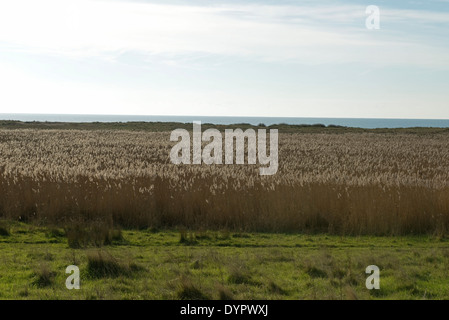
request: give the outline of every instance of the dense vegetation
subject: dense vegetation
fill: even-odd
[[[386,235],[409,234],[431,234],[446,235],[449,227],[449,134],[443,129],[417,130],[414,135],[396,131],[376,133],[355,129],[314,126],[303,130],[325,130],[312,134],[301,132],[290,133],[281,131],[279,139],[279,170],[274,176],[259,176],[258,165],[175,165],[170,163],[169,154],[174,142],[170,142],[169,131],[154,132],[145,130],[5,129],[0,129],[0,218],[24,221],[38,221],[65,225],[74,221],[101,221],[110,225],[135,228],[174,228],[201,229],[285,232],[325,232],[333,234],[365,234]],[[19,126],[42,126],[47,124],[26,124],[13,122]]]

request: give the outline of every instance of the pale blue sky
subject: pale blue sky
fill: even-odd
[[[234,116],[424,118],[449,119],[449,1],[218,1],[151,1],[17,0],[0,2],[0,113],[41,113]],[[380,9],[380,30],[368,30],[365,26],[367,5],[377,5]]]

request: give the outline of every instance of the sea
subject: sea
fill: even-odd
[[[267,125],[286,124],[299,125],[303,124],[307,125],[322,124],[327,126],[332,125],[370,129],[377,128],[405,128],[418,127],[449,128],[449,119],[414,119],[380,118],[322,118],[300,117],[248,117],[226,116],[171,116],[149,115],[101,115],[79,114],[35,114],[13,113],[0,113],[0,120],[14,120],[26,122],[38,121],[39,122],[77,122],[79,123],[88,122],[172,122],[191,123],[194,121],[201,121],[201,123],[219,124],[223,125],[247,123],[254,125],[264,124]]]

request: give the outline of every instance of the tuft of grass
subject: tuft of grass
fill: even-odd
[[[222,240],[227,240],[231,239],[231,234],[229,230],[227,229],[225,229],[221,231],[219,236],[218,238]]]
[[[251,238],[251,235],[246,233],[240,232],[236,232],[238,233],[235,233],[231,236],[234,238]]]
[[[227,279],[229,283],[234,284],[253,284],[254,282],[252,279],[251,273],[249,271],[245,266],[241,265],[232,265],[229,270],[230,273]]]
[[[19,291],[18,293],[19,297],[23,297],[21,298],[28,297],[29,295],[29,291],[27,286],[25,287],[24,288],[24,289]]]
[[[327,272],[315,266],[307,266],[305,271],[310,277],[315,278],[327,278],[328,276]]]
[[[345,289],[346,296],[348,300],[359,300],[359,299],[355,291],[352,287],[348,286],[346,286]]]
[[[134,264],[130,265],[126,265],[122,263],[115,258],[110,254],[104,251],[98,250],[87,253],[87,271],[90,277],[93,278],[117,277],[120,276],[129,276],[131,272],[139,269]]]
[[[178,299],[183,300],[210,300],[209,296],[204,293],[188,279],[183,277],[181,280],[179,288],[177,292],[177,295]]]
[[[56,227],[50,227],[49,229],[48,227],[47,234],[46,232],[47,237],[52,238],[60,238],[66,236],[65,232],[63,229]]]
[[[121,229],[115,229],[111,227],[106,224],[96,223],[89,225],[87,223],[83,224],[76,224],[65,228],[65,235],[67,236],[68,244],[70,248],[85,248],[89,246],[102,247],[100,246],[111,245],[124,240],[123,235]]]
[[[179,243],[187,245],[194,245],[198,243],[197,238],[195,234],[191,232],[187,232],[186,230],[182,229],[178,232],[180,232],[180,236]]]
[[[71,248],[81,248],[86,246],[87,244],[87,236],[86,231],[82,229],[79,225],[74,225],[76,226],[66,227],[65,232],[68,242],[68,246]]]
[[[7,228],[0,226],[0,236],[9,236],[10,234],[9,230]]]
[[[191,264],[191,268],[194,269],[201,269],[203,265],[201,261],[197,259],[198,260],[196,260]]]
[[[49,261],[53,261],[54,259],[54,255],[51,253],[47,251],[47,252],[44,253],[43,258],[44,260]]]
[[[8,226],[5,224],[1,222],[0,223],[0,236],[8,236],[10,235],[10,231]]]
[[[117,242],[125,240],[124,239],[123,234],[121,229],[113,229],[111,230],[110,231],[109,236],[112,244],[112,242]]]
[[[197,232],[193,234],[194,239],[197,240],[210,240],[212,239],[212,235],[209,232],[200,230],[200,231]]]
[[[274,293],[272,294],[285,295],[289,294],[287,292],[287,291],[282,288],[277,284],[273,281],[270,281],[268,285],[269,292]]]
[[[47,264],[41,264],[34,272],[36,278],[34,282],[35,285],[41,288],[50,286],[53,284],[55,275],[57,274],[53,271],[52,272],[50,268]]]
[[[220,286],[218,289],[218,296],[220,300],[234,300],[234,296],[231,291],[227,288],[223,286]]]

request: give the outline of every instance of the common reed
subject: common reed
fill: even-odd
[[[259,165],[175,165],[170,162],[170,149],[175,143],[169,141],[170,132],[51,130],[18,129],[14,130],[0,130],[0,218],[35,221],[64,226],[76,222],[103,221],[107,224],[127,228],[170,228],[206,230],[297,232],[324,232],[338,234],[432,234],[447,235],[449,227],[449,134],[418,134],[360,133],[324,134],[280,133],[279,138],[279,170],[274,176],[259,176]]]

